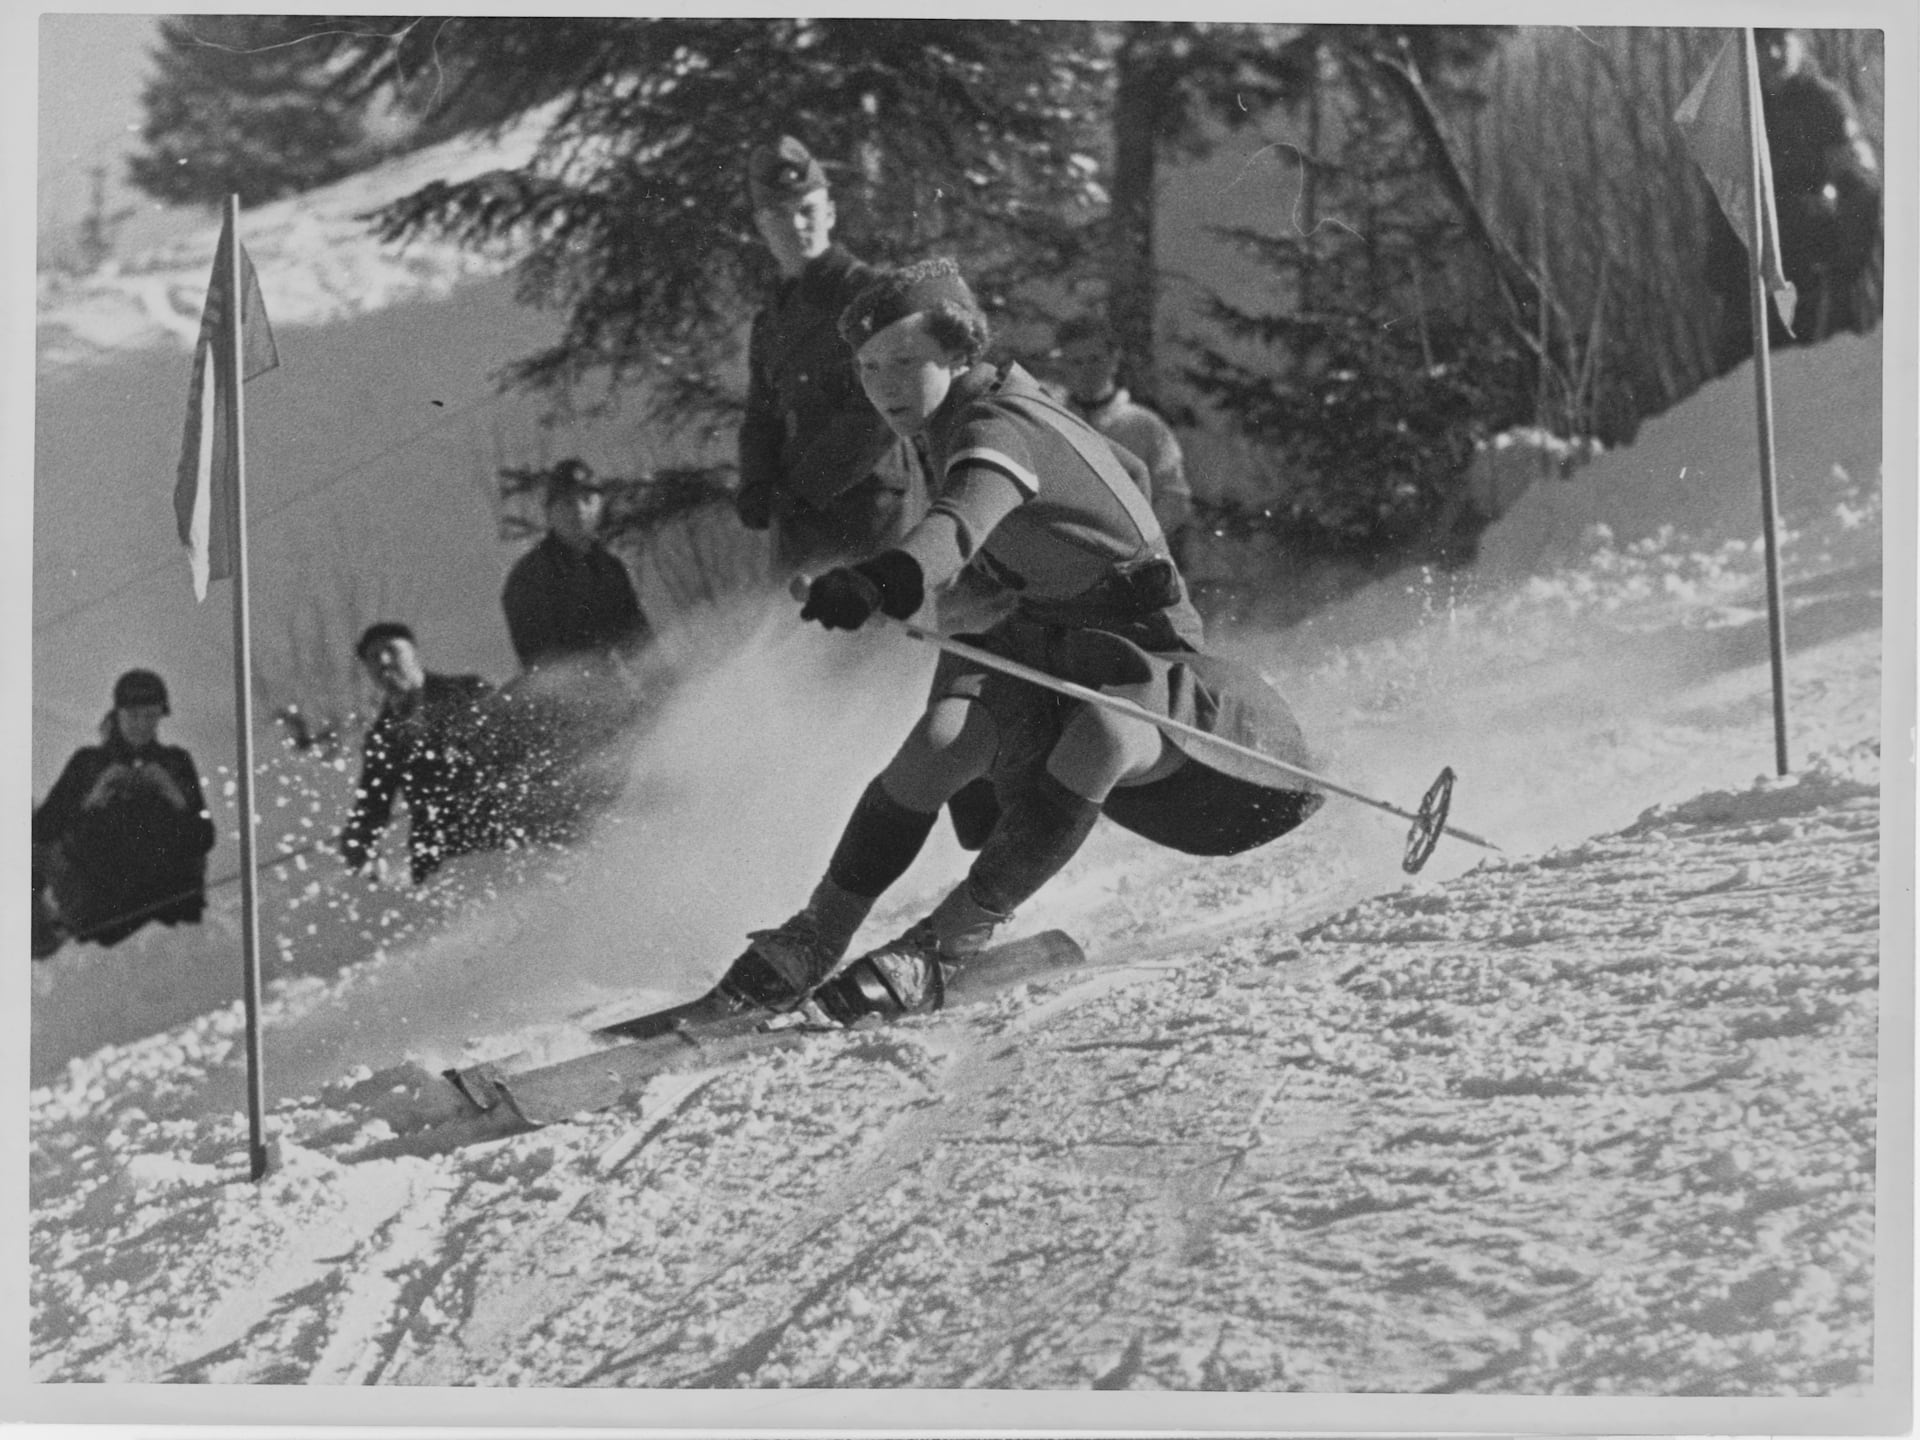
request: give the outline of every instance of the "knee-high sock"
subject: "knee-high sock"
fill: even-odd
[[[938,811],[920,812],[902,805],[889,794],[878,777],[868,785],[850,816],[827,869],[827,879],[844,891],[872,900],[899,879],[916,859],[936,821]]]
[[[1099,804],[1074,793],[1043,769],[1005,812],[969,870],[968,887],[975,902],[998,915],[1009,915],[1064,867],[1089,836],[1101,812]]]

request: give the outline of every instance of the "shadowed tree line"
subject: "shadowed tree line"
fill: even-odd
[[[542,142],[530,163],[458,183],[432,182],[370,218],[388,241],[427,235],[515,247],[520,298],[565,317],[557,342],[512,364],[503,383],[542,390],[561,411],[642,388],[661,418],[719,436],[733,423],[741,327],[772,273],[752,227],[740,166],[752,145],[787,130],[828,158],[844,237],[857,252],[885,262],[938,249],[955,255],[1001,322],[1041,319],[1068,281],[1097,274],[1135,386],[1180,417],[1175,388],[1202,403],[1266,457],[1272,495],[1211,516],[1219,530],[1269,527],[1296,548],[1388,563],[1461,523],[1466,468],[1479,442],[1517,424],[1615,444],[1728,365],[1726,302],[1704,278],[1718,217],[1670,117],[1728,31],[1700,30],[1047,21],[227,16],[175,18],[164,25],[135,182],[166,199],[213,202],[233,189],[251,204],[334,178],[407,146],[503,126],[541,107]],[[1259,261],[1274,283],[1256,299],[1212,293],[1200,305],[1208,332],[1168,345],[1154,240],[1165,167],[1203,157],[1243,130],[1296,147],[1305,176],[1296,215],[1220,232]],[[1883,76],[1878,32],[1821,32],[1815,54],[1848,89],[1877,141]]]

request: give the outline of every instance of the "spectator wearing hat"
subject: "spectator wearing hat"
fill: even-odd
[[[835,327],[838,315],[877,273],[831,239],[837,216],[825,173],[804,144],[784,136],[748,156],[748,188],[755,225],[774,261],[779,278],[749,331],[747,409],[739,432],[738,517],[752,530],[772,530],[774,566],[786,576],[839,560],[864,558],[890,545],[924,509],[927,485],[913,446],[894,436],[864,400]]]
[[[651,634],[626,567],[599,538],[605,510],[605,486],[586,463],[576,458],[562,461],[549,473],[543,498],[548,533],[514,563],[507,576],[501,601],[513,649],[523,669],[530,670],[567,660],[618,664],[641,646]]]
[[[411,876],[416,884],[426,879],[448,858],[504,844],[513,833],[508,810],[512,791],[502,754],[493,687],[477,675],[444,675],[426,670],[410,627],[388,620],[367,627],[356,645],[356,656],[382,694],[382,705],[365,739],[355,805],[339,839],[341,857],[358,873],[370,867],[376,840],[390,822],[396,798],[406,801]]]
[[[1106,320],[1096,316],[1078,316],[1065,321],[1057,331],[1053,355],[1072,409],[1110,441],[1132,452],[1144,463],[1150,476],[1149,498],[1175,558],[1186,564],[1194,498],[1185,475],[1183,453],[1174,432],[1158,414],[1136,401],[1117,381],[1121,356],[1116,338]]]
[[[151,670],[135,669],[120,676],[113,689],[112,708],[100,723],[101,743],[77,750],[32,819],[35,956],[50,954],[68,937],[114,945],[151,921],[172,925],[198,922],[204,913],[206,862],[216,837],[194,761],[185,749],[158,741],[159,723],[171,710],[164,680]]]

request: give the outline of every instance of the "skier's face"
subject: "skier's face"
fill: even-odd
[[[817,189],[796,199],[762,206],[754,211],[755,224],[782,274],[789,276],[796,275],[810,261],[827,251],[837,216],[828,190]]]
[[[394,637],[381,640],[369,646],[361,656],[363,665],[370,677],[387,696],[396,697],[410,693],[424,685],[425,673],[415,646],[405,638]]]
[[[924,314],[904,318],[874,335],[855,353],[856,370],[867,397],[895,434],[909,438],[924,433],[932,416],[945,401],[956,378],[968,369],[964,359],[949,351],[928,332]]]
[[[116,724],[123,739],[135,749],[145,748],[155,743],[160,722],[166,711],[159,703],[118,707],[115,712]]]

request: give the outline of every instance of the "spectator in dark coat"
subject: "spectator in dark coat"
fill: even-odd
[[[606,501],[603,484],[583,461],[571,458],[557,465],[548,478],[544,500],[549,533],[510,568],[501,599],[512,645],[522,668],[529,670],[564,660],[618,663],[646,641],[650,632],[626,567],[599,539]]]
[[[502,598],[510,635],[524,672],[503,693],[517,745],[521,822],[531,836],[556,841],[577,837],[585,820],[617,796],[625,775],[623,745],[643,707],[635,662],[652,635],[625,564],[601,542],[606,497],[603,483],[579,459],[568,459],[550,471],[544,500],[549,534],[512,566]]]
[[[493,687],[477,675],[441,675],[424,669],[410,628],[395,621],[370,625],[356,647],[356,655],[384,695],[383,704],[367,736],[355,806],[338,842],[342,857],[357,873],[370,866],[378,837],[390,822],[396,798],[406,801],[412,879],[418,884],[454,856],[505,844],[513,832],[509,815],[510,786],[501,756]]]
[[[735,508],[749,529],[774,531],[774,565],[783,577],[838,561],[865,558],[891,545],[924,511],[928,494],[922,466],[910,443],[895,437],[864,400],[836,326],[841,311],[877,274],[831,239],[837,214],[823,168],[798,140],[786,137],[754,149],[748,160],[748,183],[755,224],[779,271],[778,283],[751,326],[746,411],[739,434],[740,485]]]
[[[1798,292],[1791,335],[1769,304],[1771,344],[1812,343],[1842,331],[1870,332],[1879,322],[1881,308],[1882,184],[1877,156],[1846,91],[1822,74],[1800,30],[1763,28],[1755,31],[1783,270]],[[1722,368],[1730,368],[1753,353],[1747,253],[1730,226],[1717,220],[1707,265],[1715,288],[1723,296]]]
[[[112,708],[101,724],[101,744],[77,750],[32,818],[34,918],[34,955],[43,959],[68,937],[114,945],[152,920],[168,925],[198,922],[204,914],[206,862],[216,838],[196,767],[187,750],[158,741],[158,727],[171,708],[163,680],[150,670],[130,670],[115,683]]]
[[[1784,269],[1801,296],[1795,331],[1808,341],[1845,330],[1868,331],[1878,322],[1882,184],[1876,154],[1847,93],[1820,72],[1799,30],[1762,28],[1756,32]]]

